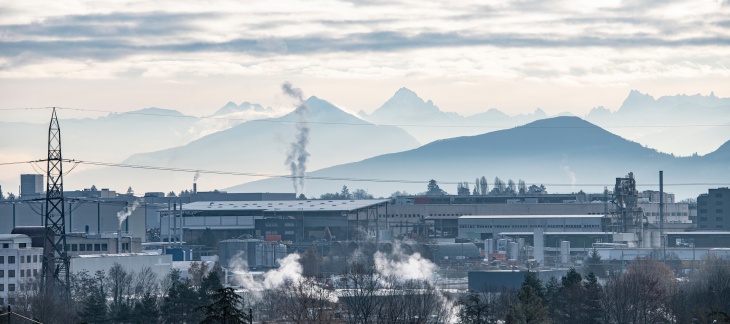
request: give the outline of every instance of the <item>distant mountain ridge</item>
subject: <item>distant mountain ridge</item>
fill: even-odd
[[[192,169],[230,171],[250,174],[281,174],[290,171],[284,162],[291,144],[295,139],[295,123],[299,118],[292,112],[281,117],[244,122],[230,128],[204,136],[184,145],[151,152],[135,154],[123,161],[127,164]],[[420,145],[412,136],[397,127],[374,125],[345,112],[328,102],[313,96],[308,99],[305,103],[309,109],[309,139],[308,150],[310,154],[309,169],[316,169],[359,160],[382,154],[412,149]],[[189,188],[192,178],[181,174],[164,175],[158,178],[141,179],[137,170],[114,170],[114,181],[118,183],[128,179],[136,178],[139,185],[149,188],[162,181],[166,186]],[[232,185],[242,180],[227,175],[219,176],[205,174],[201,178],[201,191],[205,182],[216,183],[217,189],[222,184]],[[82,174],[80,178],[90,179],[101,176],[101,172]],[[291,190],[291,186],[280,189],[286,191]],[[243,177],[252,180],[257,178]]]
[[[642,184],[656,184],[658,171],[664,170],[666,184],[675,183],[730,182],[730,142],[714,153],[705,156],[687,157],[676,157],[647,148],[638,143],[624,139],[578,117],[554,117],[530,123],[519,127],[473,136],[467,136],[435,141],[413,150],[378,156],[361,161],[322,169],[309,173],[310,177],[347,178],[378,179],[382,182],[329,181],[312,179],[307,181],[307,193],[311,195],[332,191],[344,185],[354,188],[365,188],[377,195],[387,196],[397,190],[405,190],[412,193],[425,191],[428,179],[452,182],[466,181],[470,183],[478,176],[486,176],[491,184],[495,176],[505,179],[524,179],[527,183],[545,184],[551,192],[566,192],[582,190],[599,192],[612,185],[613,179],[634,171],[641,189],[650,189]],[[286,181],[282,179],[268,179],[231,187],[230,191],[246,191],[255,188],[267,191],[280,190]],[[697,188],[667,185],[667,191],[676,193],[678,197],[697,197]],[[456,184],[440,186],[448,192],[455,193]],[[402,183],[397,180],[422,180],[423,184]],[[598,184],[592,187],[578,186],[581,184]],[[385,180],[396,180],[390,183]]]
[[[492,130],[512,127],[546,117],[545,113],[539,108],[532,114],[509,116],[496,109],[490,109],[485,112],[466,117],[453,112],[444,112],[432,101],[423,99],[410,89],[403,87],[396,91],[394,95],[381,106],[370,114],[360,111],[359,115],[365,120],[382,125],[399,125],[424,144],[435,140],[459,136],[480,134]]]
[[[212,116],[220,116],[237,113],[250,111],[262,113],[272,113],[275,111],[270,107],[263,107],[262,105],[248,102],[244,102],[239,105],[229,101],[228,103],[215,112]]]
[[[672,152],[679,155],[688,156],[697,152],[701,155],[711,152],[724,143],[730,136],[730,98],[718,98],[712,91],[707,97],[700,94],[665,96],[656,99],[651,95],[632,90],[617,111],[613,112],[602,107],[594,108],[586,115],[586,119],[625,137],[665,152]]]
[[[592,109],[585,115],[585,119],[624,137],[665,152],[686,156],[696,153],[703,154],[709,153],[730,137],[730,98],[720,98],[711,93],[707,96],[697,95],[686,95],[664,96],[657,99],[649,95],[632,89],[616,113],[601,106]],[[442,111],[432,100],[424,100],[411,90],[402,87],[379,108],[369,114],[362,111],[358,114],[364,119],[376,124],[391,125],[399,125],[423,143],[445,138],[474,135],[496,130],[509,128],[549,117],[542,109],[538,108],[532,113],[512,116],[493,108],[470,116],[464,116],[451,112]],[[555,116],[573,116],[569,113],[560,113]]]

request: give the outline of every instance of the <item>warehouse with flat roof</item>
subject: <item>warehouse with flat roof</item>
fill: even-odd
[[[215,231],[219,239],[237,238],[244,236],[255,238],[276,237],[280,240],[298,242],[318,240],[322,238],[344,240],[356,239],[366,236],[376,237],[379,233],[378,229],[386,229],[386,221],[379,216],[385,214],[388,200],[384,199],[374,200],[302,200],[248,201],[202,201],[184,204],[181,210],[160,210],[161,231],[163,239],[184,240],[191,241],[207,229]]]

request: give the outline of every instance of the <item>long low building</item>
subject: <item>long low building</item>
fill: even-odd
[[[458,217],[458,237],[462,238],[479,239],[493,238],[504,232],[531,232],[537,229],[543,229],[547,232],[603,232],[610,224],[610,219],[601,215],[474,215],[470,216],[462,216]]]
[[[209,201],[184,204],[181,211],[160,211],[160,218],[162,239],[193,240],[207,229],[215,231],[220,239],[236,238],[243,236],[259,237],[274,236],[281,240],[296,241],[318,240],[323,238],[349,240],[364,235],[377,236],[380,228],[385,228],[384,221],[378,216],[386,213],[388,200],[382,199],[376,200],[313,200],[259,201]]]
[[[168,254],[146,253],[141,253],[102,254],[86,255],[81,255],[70,259],[70,272],[75,273],[86,271],[93,276],[96,271],[103,271],[108,274],[109,270],[116,264],[120,264],[128,271],[138,273],[145,268],[150,268],[161,280],[169,273],[172,268],[172,255]]]

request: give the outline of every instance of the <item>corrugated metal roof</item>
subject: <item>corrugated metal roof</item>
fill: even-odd
[[[666,232],[667,235],[730,235],[730,231],[694,231],[692,232]]]
[[[277,211],[286,212],[296,212],[300,211],[304,212],[321,211],[350,211],[370,207],[387,202],[387,199],[378,199],[374,200],[293,200],[283,201],[279,200],[271,201],[203,201],[190,203],[182,205],[183,210],[195,211],[216,210],[236,210],[259,211],[273,212]]]
[[[605,217],[602,215],[590,215],[584,214],[586,215],[473,215],[461,216],[457,218],[462,219],[521,219],[546,218],[598,218]]]
[[[30,239],[30,237],[24,234],[0,234],[0,240],[4,240],[2,241],[8,240],[12,240],[21,238]]]
[[[611,235],[614,233],[610,232],[544,232],[544,235]],[[535,233],[533,232],[501,232],[498,234],[508,236],[532,235]]]

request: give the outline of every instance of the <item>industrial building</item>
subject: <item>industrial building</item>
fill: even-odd
[[[388,219],[392,233],[396,236],[418,231],[420,227],[426,226],[431,229],[429,236],[445,238],[459,237],[459,216],[488,215],[611,215],[614,211],[613,196],[607,192],[592,194],[579,192],[571,194],[545,194],[466,196],[447,195],[439,196],[400,196],[395,198],[388,207],[388,214],[379,216]],[[695,225],[690,221],[691,213],[688,203],[676,203],[672,193],[662,193],[666,228],[676,230],[689,230]],[[636,208],[644,222],[659,227],[659,191],[635,192]]]
[[[278,240],[297,242],[320,240],[324,238],[332,240],[345,240],[370,237],[377,238],[385,238],[379,229],[387,228],[387,221],[382,220],[377,216],[386,213],[388,200],[275,200],[271,201],[207,201],[184,204],[180,210],[159,210],[162,237],[171,240],[192,240],[208,229],[215,231],[220,239],[226,239],[244,237],[259,238],[274,237]]]
[[[724,187],[726,188],[709,189],[707,194],[701,194],[697,199],[697,225],[699,230],[730,230],[730,188]]]
[[[118,213],[133,205],[133,201],[125,197],[112,199],[66,199],[65,206],[66,215],[65,219],[66,233],[85,233],[90,234],[117,233],[120,229],[125,234],[145,240],[146,235],[145,220],[146,205],[141,204],[120,224]],[[15,227],[32,226],[44,226],[45,200],[35,201],[14,200],[0,202],[0,233],[10,233]]]
[[[15,304],[15,300],[19,293],[28,290],[32,290],[36,287],[28,286],[36,283],[32,279],[38,276],[42,269],[43,253],[43,249],[38,247],[33,247],[31,238],[26,235],[20,234],[0,234],[0,305],[11,304]]]
[[[43,181],[44,177],[40,174],[21,174],[20,178],[21,182],[20,191],[20,199],[32,199],[41,198],[45,190],[45,186]]]
[[[472,216],[458,216],[459,232],[458,237],[477,239],[484,239],[497,237],[501,232],[531,232],[535,229],[543,229],[554,232],[602,232],[610,227],[610,219],[601,215],[476,215]]]
[[[247,268],[251,269],[272,268],[279,266],[277,261],[283,258],[287,255],[287,246],[279,243],[253,239],[230,239],[221,241],[218,245],[219,251],[219,261],[221,266],[228,269],[235,268]]]
[[[150,269],[156,274],[158,278],[163,278],[170,273],[173,263],[171,254],[143,253],[100,254],[82,255],[76,257],[72,257],[70,261],[70,272],[75,273],[86,271],[92,275],[97,271],[103,271],[107,272],[116,264],[122,265],[124,269],[130,272],[138,273],[146,268]]]
[[[472,291],[481,292],[500,292],[504,289],[519,289],[523,283],[527,271],[523,270],[500,270],[478,271],[468,271],[468,289]],[[559,278],[567,274],[567,269],[556,269],[552,270],[533,270],[541,281],[545,283],[552,277]]]
[[[119,232],[115,233],[90,234],[82,233],[68,233],[66,236],[66,251],[70,257],[74,257],[82,255],[97,254],[136,253],[141,252],[142,248],[141,238]],[[26,235],[31,238],[33,246],[39,247],[43,247],[45,238],[45,227],[39,226],[26,226],[14,228],[11,234],[21,234]]]

